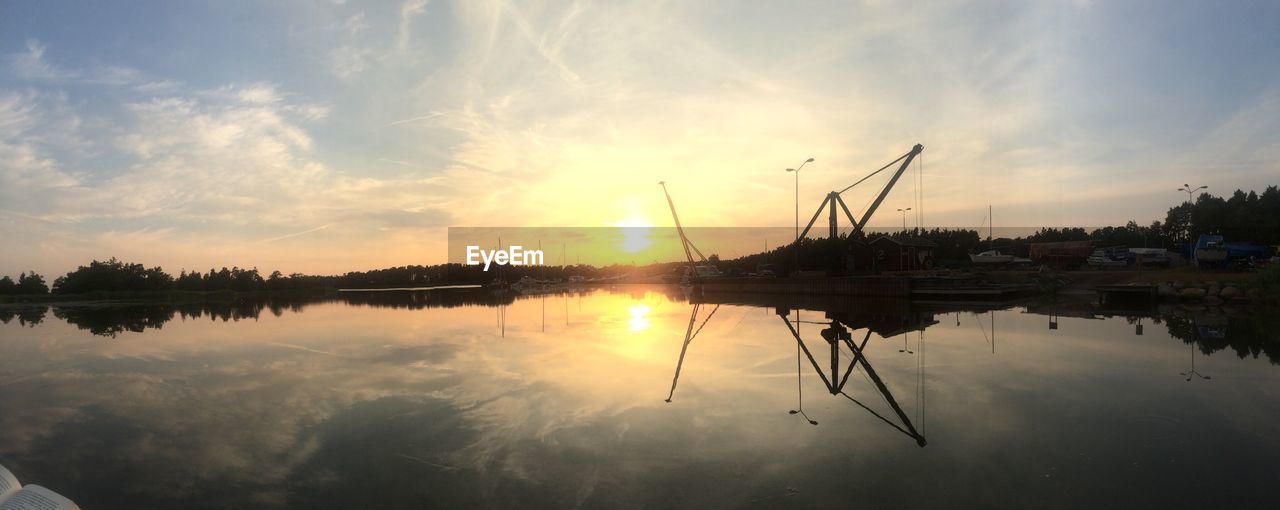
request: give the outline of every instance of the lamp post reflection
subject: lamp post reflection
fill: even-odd
[[[817,426],[818,422],[809,417],[803,410],[803,398],[801,373],[801,350],[798,344],[796,349],[797,371],[797,381],[798,403],[798,409],[790,410],[789,413],[793,415],[798,413],[802,416],[812,425]]]
[[[1195,363],[1196,353],[1195,344],[1190,345],[1191,353],[1191,368],[1186,372],[1181,372],[1180,375],[1185,376],[1188,382],[1192,380],[1196,377],[1205,380],[1211,379],[1211,376],[1204,375],[1198,372],[1195,367]]]

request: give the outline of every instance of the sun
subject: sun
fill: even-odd
[[[622,236],[620,247],[624,252],[631,253],[635,253],[649,248],[652,244],[650,236],[653,226],[651,223],[637,215],[632,215],[625,219],[615,222],[614,226],[620,229]]]

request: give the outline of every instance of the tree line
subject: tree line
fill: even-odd
[[[482,268],[451,263],[440,265],[411,265],[325,276],[273,271],[265,276],[256,268],[226,268],[197,271],[182,270],[176,277],[158,268],[112,259],[94,262],[54,279],[51,289],[40,274],[23,271],[16,280],[8,276],[0,277],[0,295],[71,294],[104,291],[269,291],[338,288],[416,287],[447,284],[481,284],[499,277],[511,283],[525,276],[546,279],[565,279],[570,276],[599,277],[638,272],[645,274],[666,274],[683,270],[683,262],[659,263],[638,267],[619,265],[600,267],[585,265],[534,267],[505,267],[485,273]],[[1169,209],[1164,220],[1143,227],[1132,220],[1123,226],[1087,230],[1083,228],[1043,228],[1026,237],[985,239],[975,229],[912,229],[886,234],[895,237],[920,237],[936,243],[935,258],[939,265],[953,267],[968,265],[968,254],[996,247],[1026,257],[1033,242],[1092,241],[1097,246],[1151,247],[1178,250],[1199,234],[1220,234],[1230,241],[1250,241],[1267,245],[1280,245],[1280,188],[1270,185],[1261,193],[1236,191],[1227,198],[1202,192],[1194,202],[1185,202]],[[851,239],[845,234],[835,239],[807,238],[794,245],[784,245],[769,251],[725,261],[712,257],[722,268],[750,272],[770,265],[778,275],[794,269],[829,269],[843,266]],[[853,240],[870,241],[861,231]]]
[[[1229,241],[1248,241],[1271,246],[1280,245],[1280,188],[1269,185],[1262,193],[1237,191],[1225,198],[1206,193],[1200,194],[1194,202],[1186,202],[1169,208],[1163,221],[1157,220],[1146,226],[1130,221],[1122,226],[1110,226],[1094,229],[1076,227],[1060,228],[1043,228],[1025,237],[985,239],[978,231],[970,229],[910,229],[884,234],[896,238],[922,238],[938,244],[934,254],[936,263],[947,268],[970,265],[968,254],[996,248],[1023,257],[1029,256],[1030,245],[1043,242],[1092,241],[1096,247],[1162,248],[1186,253],[1186,245],[1201,234],[1221,234]],[[839,239],[813,238],[802,239],[797,245],[785,245],[769,252],[750,255],[729,261],[724,264],[746,271],[754,270],[764,264],[771,264],[779,274],[795,267],[804,270],[842,268],[849,241],[858,240],[866,242],[878,237],[861,232],[852,238],[842,234]]]
[[[159,267],[151,267],[112,258],[104,261],[95,260],[55,279],[51,287],[46,285],[43,276],[33,272],[23,272],[16,283],[9,277],[0,278],[0,295],[38,295],[43,294],[70,295],[100,292],[228,291],[243,292],[331,289],[363,289],[487,283],[496,278],[514,282],[525,276],[543,279],[566,279],[570,276],[597,277],[621,274],[633,268],[617,265],[602,267],[579,265],[560,267],[542,266],[504,267],[486,273],[481,267],[458,264],[427,265],[412,265],[366,271],[354,271],[339,275],[308,275],[300,273],[285,275],[278,270],[264,276],[257,268],[226,268],[195,271],[181,270],[176,277]]]
[[[20,274],[16,281],[7,275],[0,278],[0,296],[7,295],[17,295],[44,294],[50,291],[42,276],[33,271],[31,272],[24,272]]]

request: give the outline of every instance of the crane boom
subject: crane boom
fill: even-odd
[[[867,222],[877,209],[901,176],[910,165],[914,158],[923,151],[923,145],[917,144],[907,153],[840,191],[831,191],[823,200],[812,218],[795,241],[805,238],[825,207],[830,207],[830,234],[833,238],[836,234],[836,207],[839,206],[855,228],[849,233],[851,237],[862,231]],[[865,181],[872,176],[890,167],[899,161],[903,162],[860,220],[855,220],[846,205],[840,197],[842,193]]]
[[[658,182],[662,187],[676,226],[678,234],[682,243],[682,247],[691,266],[695,264],[693,253],[696,252],[701,259],[705,262],[706,258],[687,237],[684,232],[672,200],[665,186],[665,181]]]
[[[904,156],[905,159],[900,167],[869,208],[861,220],[850,234],[851,236],[861,232],[866,223],[882,202],[900,177],[909,166],[913,159],[924,150],[922,144],[916,144],[909,153]]]

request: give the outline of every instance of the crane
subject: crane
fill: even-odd
[[[707,258],[701,252],[688,238],[684,232],[672,200],[665,185],[665,181],[658,182],[662,187],[676,226],[677,232],[681,240],[683,249],[691,268],[695,267],[696,263],[693,257],[693,253],[697,253],[698,257],[704,262],[708,262]]]
[[[824,209],[829,207],[829,237],[833,238],[837,237],[838,226],[837,219],[837,204],[855,228],[849,233],[851,237],[862,231],[866,223],[880,205],[900,177],[910,165],[914,158],[924,150],[922,145],[916,144],[910,151],[851,185],[839,191],[832,191],[825,197],[810,221],[795,242],[798,247],[798,242],[806,236]],[[884,170],[899,162],[903,162],[859,221],[855,219],[847,206],[840,197],[840,195]]]

